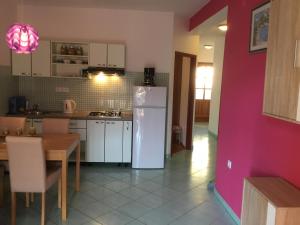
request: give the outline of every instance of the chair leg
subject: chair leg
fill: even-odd
[[[33,203],[34,201],[34,193],[30,193],[30,202]]]
[[[45,215],[46,209],[45,211],[46,197],[46,193],[44,192],[42,193],[41,194],[41,225],[45,225]]]
[[[61,179],[61,175],[58,180],[58,208],[61,208],[62,202],[61,193],[62,195],[62,190]]]
[[[13,192],[11,194],[11,225],[16,225],[16,194],[17,193]]]
[[[4,167],[0,166],[0,207],[3,207],[4,195]]]
[[[28,208],[30,207],[30,193],[26,192],[25,195],[25,207]]]

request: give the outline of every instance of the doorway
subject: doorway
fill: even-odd
[[[210,106],[212,90],[213,76],[214,71],[213,67],[213,63],[204,63],[198,62],[196,73],[195,96],[195,123],[200,122],[204,122],[208,123],[209,119],[210,111]]]
[[[195,82],[196,64],[197,57],[198,56],[181,52],[175,52],[174,75],[173,103],[172,128],[172,141],[171,154],[178,152],[185,149],[191,150],[192,148],[193,121],[194,107],[195,86]]]

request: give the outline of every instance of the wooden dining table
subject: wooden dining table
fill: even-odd
[[[62,168],[62,194],[61,198],[62,204],[62,212],[61,214],[63,222],[67,220],[67,192],[68,170],[68,164],[69,158],[72,152],[76,151],[75,182],[75,190],[78,191],[80,190],[80,134],[46,134],[42,135],[43,147],[46,152],[46,161],[60,161]],[[0,160],[8,160],[8,155],[6,146],[5,139],[2,139],[2,142],[0,139]]]

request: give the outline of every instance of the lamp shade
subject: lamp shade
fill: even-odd
[[[37,49],[39,37],[37,31],[31,26],[27,24],[22,24],[16,23],[11,26],[8,31],[6,35],[6,40],[9,48],[13,50],[17,53],[21,53],[28,54],[32,52]]]

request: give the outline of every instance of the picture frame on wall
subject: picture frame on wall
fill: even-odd
[[[267,2],[257,7],[252,10],[251,27],[250,43],[249,50],[250,53],[255,52],[261,51],[265,51],[267,48],[268,37],[269,27],[269,18],[270,12],[271,2]]]

